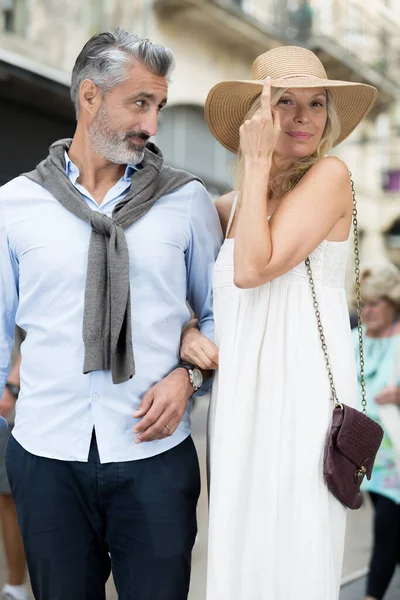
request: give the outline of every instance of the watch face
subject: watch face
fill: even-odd
[[[203,377],[201,372],[198,368],[194,368],[192,374],[193,372],[193,383],[196,388],[200,388],[202,385],[203,381]]]

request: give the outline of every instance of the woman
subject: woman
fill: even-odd
[[[323,449],[332,414],[328,377],[304,260],[309,256],[339,400],[355,406],[357,390],[355,365],[344,286],[347,245],[352,216],[352,192],[348,169],[339,159],[324,154],[350,134],[373,105],[377,90],[365,85],[328,80],[322,64],[313,53],[303,48],[279,47],[255,59],[252,81],[223,82],[212,89],[206,102],[206,118],[211,131],[224,147],[239,154],[235,191],[217,200],[217,207],[226,236],[214,270],[214,309],[219,362],[212,395],[209,450],[211,463],[209,549],[207,600],[338,600],[345,530],[345,509],[328,491],[322,476]]]
[[[375,509],[374,524],[374,542],[367,584],[366,600],[381,600],[384,596],[400,558],[400,357],[400,324],[398,317],[400,306],[400,272],[393,264],[384,264],[365,269],[361,274],[361,288],[363,300],[362,317],[365,325],[363,342],[364,348],[365,377],[368,403],[367,408],[369,416],[377,420],[385,430],[385,435],[376,459],[371,479],[363,484],[364,490],[368,491]],[[356,354],[359,350],[358,333],[354,331],[354,346]]]

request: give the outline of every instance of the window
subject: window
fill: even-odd
[[[26,0],[0,0],[0,5],[3,18],[3,30],[10,33],[15,33],[19,35],[23,35],[25,30],[25,17],[27,8],[26,5]]]
[[[387,231],[387,239],[389,247],[393,248],[397,248],[400,249],[400,219],[398,219],[392,224],[391,228]]]
[[[13,1],[11,0],[2,0],[2,8],[4,23],[4,30],[7,31],[13,31],[14,27]]]
[[[400,192],[400,169],[393,169],[391,170],[384,170],[382,173],[382,190],[390,192]]]
[[[177,105],[163,110],[160,115],[158,132],[155,141],[164,154],[165,163],[171,166],[183,169],[195,174],[201,178],[213,197],[232,189],[232,171],[231,166],[234,156],[220,145],[213,137],[209,131],[204,118],[204,113],[201,107],[186,105]]]
[[[386,243],[388,254],[389,259],[400,268],[400,219],[397,219],[386,233]]]

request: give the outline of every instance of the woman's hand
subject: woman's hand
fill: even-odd
[[[268,164],[271,158],[281,131],[280,126],[280,116],[278,111],[271,110],[271,79],[268,77],[265,81],[261,97],[261,104],[260,108],[252,118],[244,122],[240,129],[240,148],[246,162],[250,164]]]
[[[400,406],[400,388],[396,386],[388,386],[381,391],[375,399],[376,403],[380,405],[389,404],[395,404]]]
[[[206,370],[216,370],[218,367],[218,356],[219,354],[217,346],[205,336],[195,327],[192,326],[185,329],[182,334],[180,356],[183,361],[195,365],[201,369]]]

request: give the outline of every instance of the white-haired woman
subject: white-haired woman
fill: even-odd
[[[364,357],[368,415],[378,421],[384,429],[385,435],[376,459],[371,479],[363,484],[364,491],[368,491],[374,507],[374,541],[367,583],[366,600],[382,600],[389,585],[397,564],[400,560],[400,322],[398,318],[400,307],[400,272],[393,264],[380,264],[364,269],[361,275],[361,289],[363,300],[362,316],[364,323]],[[359,351],[358,332],[354,331],[354,343],[355,353]]]
[[[309,255],[321,315],[339,398],[347,404],[356,405],[357,379],[344,285],[345,269],[353,207],[351,182],[346,164],[325,154],[350,134],[375,102],[376,90],[368,86],[329,80],[319,59],[305,48],[279,47],[258,57],[253,66],[253,80],[224,82],[212,88],[206,103],[206,118],[212,133],[227,149],[240,154],[235,191],[217,200],[217,206],[226,237],[214,269],[214,306],[219,365],[213,388],[209,449],[211,464],[209,542],[207,600],[337,600],[339,594],[345,530],[345,509],[326,489],[322,467],[324,445],[332,414],[328,376],[317,325],[305,260]]]

